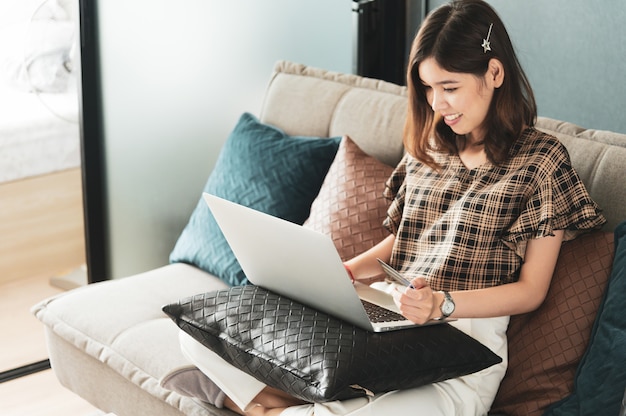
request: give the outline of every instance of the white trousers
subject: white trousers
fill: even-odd
[[[440,416],[461,415],[474,416],[487,414],[494,399],[508,364],[506,331],[508,326],[509,317],[477,319],[460,319],[451,324],[488,347],[503,359],[502,363],[473,374],[420,387],[380,394],[372,397],[303,405],[289,408],[282,412],[281,416],[357,416],[388,415],[411,415]],[[218,386],[242,409],[250,407],[255,396],[263,390],[265,384],[234,367],[181,330],[180,341],[183,354]]]

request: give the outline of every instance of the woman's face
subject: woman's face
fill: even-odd
[[[444,122],[458,135],[465,135],[470,142],[475,142],[483,139],[484,131],[484,123],[488,112],[495,88],[500,86],[502,82],[498,83],[490,68],[484,76],[479,78],[472,74],[449,72],[440,67],[434,58],[428,58],[419,65],[419,76],[424,86],[427,100],[434,112],[442,117]]]

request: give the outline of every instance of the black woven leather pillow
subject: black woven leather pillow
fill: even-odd
[[[448,324],[444,324],[382,333],[369,332],[257,286],[241,286],[194,296],[163,307],[163,311],[173,319],[181,329],[232,364],[268,385],[280,389],[306,401],[319,402],[363,396],[369,392],[377,393],[414,387],[472,373],[501,362],[501,358],[479,342]]]

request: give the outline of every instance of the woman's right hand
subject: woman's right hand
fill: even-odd
[[[411,281],[412,287],[401,288],[397,286],[392,293],[393,299],[403,316],[415,323],[420,324],[424,324],[433,319],[440,317],[439,306],[443,300],[440,293],[433,291],[425,278],[419,277]]]

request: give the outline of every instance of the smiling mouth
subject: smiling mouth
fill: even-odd
[[[463,114],[459,113],[454,114],[446,115],[443,118],[447,121],[453,121],[459,118]]]

